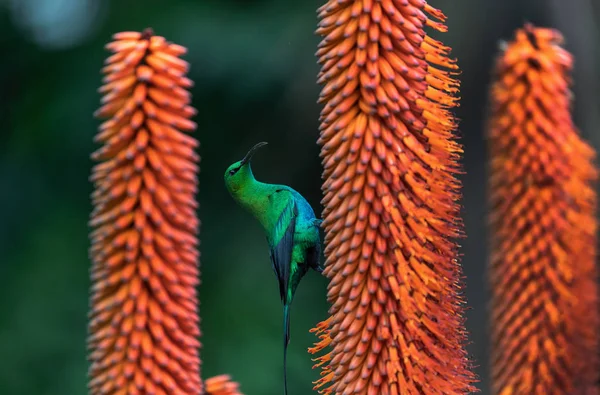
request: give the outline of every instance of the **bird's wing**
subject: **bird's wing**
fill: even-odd
[[[281,301],[286,303],[286,296],[288,292],[288,284],[291,273],[292,253],[294,242],[294,233],[298,211],[294,199],[289,199],[278,219],[275,225],[272,238],[270,252],[271,261],[279,282]]]

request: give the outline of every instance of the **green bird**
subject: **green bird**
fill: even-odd
[[[316,218],[313,209],[303,196],[289,186],[264,183],[256,180],[251,169],[250,162],[256,150],[266,145],[266,141],[253,146],[243,159],[230,165],[224,175],[226,187],[235,201],[258,220],[266,233],[272,266],[278,281],[281,300],[283,304],[284,328],[284,393],[287,395],[287,375],[286,370],[287,348],[290,339],[289,310],[296,290],[300,281],[310,267],[320,273],[324,270],[320,264],[321,243],[319,230],[322,220]]]

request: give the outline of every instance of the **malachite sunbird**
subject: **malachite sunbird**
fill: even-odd
[[[310,267],[320,273],[324,270],[320,264],[320,253],[321,249],[319,228],[322,220],[316,218],[313,209],[303,196],[289,186],[264,183],[256,180],[251,169],[251,160],[256,150],[266,145],[266,141],[253,146],[243,159],[230,165],[224,176],[227,189],[235,201],[257,219],[265,231],[269,247],[271,263],[279,284],[280,296],[283,304],[284,326],[284,391],[287,395],[286,355],[290,337],[289,324],[290,320],[289,311],[296,290],[300,281]]]

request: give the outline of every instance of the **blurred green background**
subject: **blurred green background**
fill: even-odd
[[[88,235],[90,154],[95,148],[92,139],[99,122],[91,116],[99,104],[100,69],[107,54],[102,47],[115,32],[153,27],[156,33],[189,48],[194,99],[202,157],[200,183],[202,258],[201,310],[203,335],[203,376],[230,373],[246,394],[274,395],[282,392],[281,307],[264,237],[258,225],[235,205],[222,185],[223,170],[260,140],[271,144],[255,158],[254,172],[264,181],[289,184],[304,194],[320,213],[320,164],[316,142],[318,131],[318,98],[315,25],[319,1],[259,0],[160,0],[0,0],[0,395],[86,395],[86,317],[88,302]],[[485,277],[487,251],[484,124],[488,86],[497,45],[525,21],[561,29],[567,38],[567,48],[576,55],[575,118],[584,136],[600,147],[600,108],[598,100],[600,63],[599,5],[597,0],[462,0],[430,0],[448,15],[449,33],[434,35],[452,47],[462,70],[461,106],[457,112],[465,154],[463,213],[468,237],[461,241],[469,307],[467,325],[471,334],[469,350],[479,368],[481,394],[488,394],[487,290]],[[309,394],[318,375],[306,351],[315,339],[307,330],[327,316],[326,281],[311,271],[300,286],[292,312],[292,338],[288,365],[291,394]]]

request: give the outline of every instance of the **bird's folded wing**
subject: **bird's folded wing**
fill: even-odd
[[[294,199],[290,199],[284,208],[275,226],[274,233],[271,243],[270,255],[273,267],[279,282],[281,300],[285,303],[288,287],[291,269],[291,263],[294,240],[294,235],[296,220],[298,212]]]

